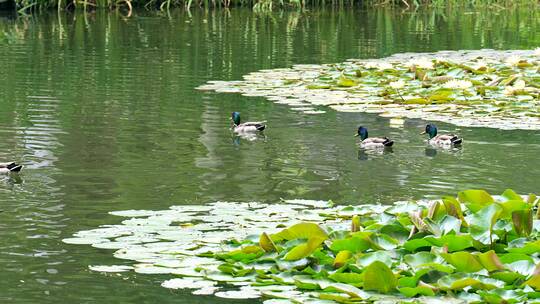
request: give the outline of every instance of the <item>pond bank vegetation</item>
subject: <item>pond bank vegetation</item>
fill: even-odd
[[[361,1],[349,0],[256,0],[87,0],[4,0],[0,4],[4,7],[15,6],[20,13],[28,13],[50,9],[67,10],[79,9],[86,10],[100,8],[125,8],[130,11],[135,7],[143,7],[147,9],[152,9],[167,10],[173,7],[182,7],[189,8],[194,7],[217,8],[242,7],[251,7],[256,11],[271,11],[275,9],[285,8],[304,9],[314,7],[350,7],[354,6],[379,7],[396,6],[408,9],[412,9],[420,7],[435,7],[439,8],[444,7],[460,8],[475,7],[488,7],[502,9],[512,7],[518,5],[531,5],[538,6],[538,1],[532,0],[490,0],[484,1],[470,0],[466,1],[454,0],[449,1],[443,0],[365,0]]]
[[[498,196],[492,196],[484,190],[467,190],[438,200],[424,200],[382,205],[335,206],[329,201],[289,200],[273,204],[220,202],[201,206],[175,206],[163,211],[132,210],[112,212],[116,216],[128,217],[119,225],[107,225],[101,228],[79,232],[63,242],[74,244],[92,244],[95,248],[115,249],[114,257],[135,262],[118,265],[90,265],[91,270],[107,273],[133,271],[146,274],[171,274],[177,277],[162,282],[163,287],[174,289],[190,289],[197,295],[204,294],[227,298],[264,298],[270,303],[395,303],[404,301],[430,303],[498,303],[537,302],[540,297],[540,215],[537,195],[519,195],[510,189]]]

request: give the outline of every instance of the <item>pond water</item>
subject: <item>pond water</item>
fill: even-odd
[[[0,176],[0,301],[13,303],[64,302],[212,303],[216,298],[191,296],[188,291],[172,292],[159,286],[165,276],[126,274],[119,276],[89,272],[88,264],[117,264],[109,250],[63,244],[60,240],[78,231],[121,221],[106,213],[113,210],[138,209],[167,209],[170,205],[210,203],[218,200],[275,202],[281,198],[330,199],[340,204],[384,203],[433,195],[453,194],[460,189],[479,187],[496,194],[509,187],[521,193],[538,192],[540,131],[505,131],[483,128],[460,128],[439,122],[439,130],[458,132],[466,139],[463,148],[452,152],[428,149],[420,133],[426,121],[406,119],[401,127],[375,114],[333,112],[317,115],[302,114],[260,98],[202,92],[193,89],[209,80],[233,80],[256,70],[291,66],[298,63],[331,63],[353,58],[374,58],[404,52],[491,48],[498,49],[530,49],[540,46],[540,12],[525,7],[511,10],[406,12],[395,10],[364,11],[345,8],[255,15],[249,10],[172,12],[168,14],[139,12],[129,19],[114,13],[43,15],[25,18],[0,15],[0,129],[1,135],[0,160],[14,159],[26,165],[20,176]],[[266,119],[269,126],[264,138],[252,142],[233,137],[228,129],[230,112],[237,110],[247,119]],[[380,155],[360,152],[352,135],[359,124],[369,126],[370,135],[388,135],[396,141],[393,152]]]

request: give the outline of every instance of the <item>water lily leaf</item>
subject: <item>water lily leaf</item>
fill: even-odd
[[[503,264],[507,264],[512,263],[516,261],[523,260],[527,260],[533,262],[533,259],[528,255],[520,253],[505,253],[507,254],[503,254],[499,255],[500,260]]]
[[[530,242],[525,238],[519,238],[510,242],[507,247],[506,250],[511,253],[533,254],[534,253],[540,252],[540,240]]]
[[[347,250],[342,250],[344,251],[341,251],[337,254],[333,264],[334,268],[339,268],[345,265],[346,261],[350,259],[352,257],[352,253],[351,252]]]
[[[403,259],[407,264],[414,268],[417,268],[422,266],[423,265],[431,263],[438,262],[439,263],[444,261],[436,255],[432,253],[428,252],[417,252],[419,253],[405,255]]]
[[[382,251],[378,251],[367,253],[359,257],[357,261],[357,264],[365,267],[371,264],[376,261],[380,261],[387,265],[391,265],[392,263],[392,257],[390,253],[391,252],[380,250]]]
[[[390,268],[384,263],[379,261],[375,261],[368,266],[363,274],[364,274],[364,281],[363,286],[364,290],[373,290],[384,294],[391,292],[395,290],[397,286],[397,280],[394,274]]]
[[[312,254],[326,239],[326,237],[312,236],[314,237],[309,238],[308,242],[303,244],[298,245],[292,249],[285,255],[284,260],[289,261],[293,261],[302,259]]]
[[[304,223],[299,223],[285,229],[278,233],[274,234],[270,236],[273,242],[278,242],[282,240],[288,240],[286,241],[297,239],[308,239],[312,237],[316,237],[323,238],[325,241],[328,237],[327,233],[318,225],[313,223],[308,223],[302,222]]]
[[[509,200],[498,204],[503,208],[503,212],[501,215],[502,218],[510,218],[513,212],[515,211],[519,211],[527,209],[529,205],[521,199],[519,200]]]
[[[479,210],[466,218],[469,225],[469,230],[472,237],[476,240],[483,244],[490,244],[498,238],[497,235],[494,235],[492,230],[495,223],[503,211],[503,208],[497,204],[491,204]]]
[[[242,262],[247,263],[263,255],[264,251],[258,246],[246,246],[244,248],[225,253],[215,255],[217,258],[225,260],[233,260]]]
[[[491,250],[484,253],[481,253],[477,254],[478,261],[480,262],[482,266],[490,272],[492,272],[498,270],[502,270],[505,268],[503,264],[495,252],[495,251]]]
[[[478,293],[482,298],[485,302],[492,304],[505,304],[522,302],[525,298],[525,296],[513,290],[498,289],[494,289],[489,291],[479,291]]]
[[[511,263],[505,264],[508,268],[509,269],[515,272],[524,276],[530,276],[534,273],[536,266],[532,261],[528,260],[520,260]]]
[[[358,238],[353,236],[345,239],[337,239],[332,242],[330,249],[335,252],[338,252],[346,250],[355,253],[362,252],[368,250],[371,246],[371,242],[365,239]]]
[[[269,252],[279,252],[279,251],[275,244],[269,236],[264,232],[260,235],[259,245],[264,251]]]
[[[425,239],[421,238],[423,239],[414,239],[410,240],[403,244],[403,247],[407,250],[411,252],[415,252],[417,250],[421,248],[431,247],[433,244],[429,241]]]
[[[467,287],[471,287],[477,289],[487,290],[504,287],[504,282],[498,280],[476,275],[465,276],[461,274],[456,273],[441,278],[437,283],[439,287],[443,290],[461,290]]]
[[[479,271],[484,268],[479,261],[477,257],[470,253],[462,251],[463,252],[458,252],[446,254],[441,254],[442,257],[451,265],[455,267],[458,272],[465,272],[470,273]]]
[[[338,79],[337,84],[340,87],[352,87],[358,84],[353,80],[344,76],[342,76]]]
[[[514,200],[517,201],[523,201],[523,198],[511,189],[507,189],[502,193],[501,197],[502,197],[508,201]]]
[[[437,238],[430,236],[423,238],[428,241],[433,245],[439,247],[443,247],[447,248],[448,252],[452,252],[459,251],[472,247],[474,240],[470,235],[466,234],[459,235],[449,234],[441,237]]]
[[[242,266],[235,264],[226,263],[218,266],[218,270],[219,270],[224,273],[230,274],[234,277],[241,277],[245,276],[254,272],[254,268],[243,268]]]
[[[523,284],[533,288],[537,291],[540,291],[540,264],[538,264],[533,272],[533,273],[532,277]]]
[[[455,198],[453,197],[446,196],[442,198],[442,201],[445,207],[445,209],[448,215],[452,216],[459,219],[463,221],[464,220],[463,213],[460,202]]]
[[[460,231],[462,221],[459,219],[453,216],[448,215],[444,215],[440,221],[438,225],[439,225],[439,229],[442,235],[445,235],[452,232],[458,234]]]
[[[407,297],[414,297],[418,295],[428,296],[432,296],[436,295],[432,288],[430,288],[426,286],[418,286],[413,288],[411,287],[405,287],[399,288],[399,292],[406,296]]]
[[[473,213],[478,211],[484,207],[489,205],[493,203],[494,201],[493,197],[488,193],[484,190],[465,190],[467,191],[462,191],[458,193],[458,201],[466,205],[468,209],[472,211]]]
[[[358,215],[354,215],[352,218],[351,223],[351,232],[356,232],[360,230],[361,225],[360,221],[360,217]]]
[[[512,211],[512,219],[513,227],[516,233],[520,236],[528,236],[532,232],[533,224],[533,214],[532,209],[528,208],[527,209]]]
[[[503,281],[508,285],[512,284],[517,280],[523,278],[523,276],[519,274],[512,271],[497,271],[490,274],[491,278]]]
[[[356,273],[352,272],[354,273],[337,273],[331,274],[328,278],[336,282],[350,284],[356,286],[361,286],[361,285],[363,281],[363,275]]]
[[[363,299],[369,299],[370,295],[364,291],[358,288],[348,284],[338,283],[330,283],[325,289],[325,291],[337,290],[338,291],[345,293],[354,298]]]

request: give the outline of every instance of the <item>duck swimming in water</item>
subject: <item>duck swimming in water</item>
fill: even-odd
[[[386,137],[373,137],[369,138],[368,136],[368,132],[367,128],[361,126],[358,128],[358,132],[355,136],[361,137],[360,138],[361,142],[360,146],[363,148],[378,148],[391,147],[394,143],[393,141]]]
[[[451,134],[441,134],[437,135],[437,128],[434,124],[429,124],[425,126],[425,131],[420,134],[428,134],[429,136],[428,143],[439,146],[456,146],[461,144],[463,140],[463,139],[458,137],[457,135]]]
[[[23,166],[18,164],[14,162],[8,162],[4,163],[0,163],[0,174],[4,174],[12,172],[19,172],[22,168]]]
[[[233,121],[233,127],[232,127],[235,133],[246,133],[259,132],[265,130],[266,126],[266,121],[256,122],[249,122],[241,123],[240,114],[239,112],[233,112],[231,116],[231,120]]]

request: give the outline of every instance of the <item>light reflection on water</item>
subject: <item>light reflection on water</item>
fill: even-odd
[[[77,231],[119,221],[106,212],[127,209],[167,209],[169,205],[205,203],[221,200],[273,202],[283,198],[330,199],[337,203],[389,202],[432,195],[452,194],[461,189],[478,186],[497,193],[509,187],[523,193],[538,191],[538,158],[540,138],[539,132],[461,128],[439,123],[440,130],[459,133],[466,139],[462,148],[454,151],[430,149],[420,134],[426,122],[418,120],[395,121],[369,114],[332,112],[308,116],[256,97],[198,92],[193,88],[211,79],[240,79],[242,75],[259,69],[285,67],[295,63],[339,62],[349,58],[380,57],[399,52],[489,48],[519,49],[539,46],[538,19],[531,10],[514,11],[514,19],[495,16],[484,20],[475,15],[447,15],[464,27],[458,30],[440,16],[400,14],[392,11],[312,11],[304,15],[289,11],[270,16],[256,16],[249,10],[233,10],[229,13],[193,11],[192,18],[178,11],[169,19],[145,13],[128,20],[105,14],[45,16],[16,20],[0,20],[0,30],[10,34],[8,43],[0,42],[0,160],[11,158],[26,165],[20,176],[0,176],[0,262],[2,266],[0,300],[11,302],[157,302],[214,302],[210,297],[192,297],[187,293],[171,293],[158,286],[164,276],[107,276],[87,271],[88,264],[114,264],[110,251],[63,244],[59,241]],[[370,134],[387,135],[396,142],[391,152],[381,154],[359,150],[353,134],[359,124],[369,126]],[[268,121],[269,129],[256,140],[232,135],[228,117],[233,110],[241,111],[244,119]]]

